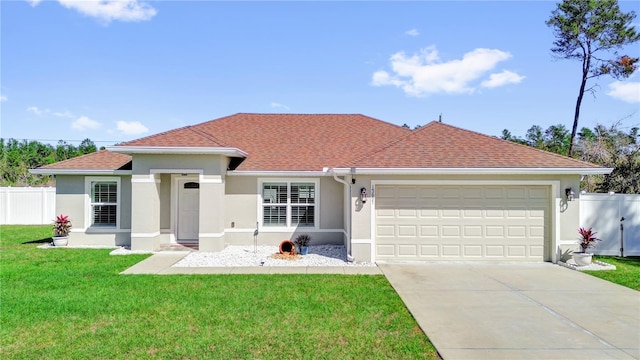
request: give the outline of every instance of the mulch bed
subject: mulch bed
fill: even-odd
[[[292,254],[286,253],[282,254],[278,253],[275,253],[270,256],[270,257],[276,259],[287,260],[292,261],[301,259],[301,256],[298,254],[290,255]]]

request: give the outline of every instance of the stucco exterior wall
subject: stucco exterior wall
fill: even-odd
[[[134,175],[150,174],[152,170],[177,170],[172,173],[180,173],[180,170],[202,170],[205,175],[221,175],[225,173],[228,163],[228,159],[220,155],[195,155],[191,154],[187,155],[138,154],[137,154],[133,155],[133,166],[132,170]]]
[[[160,200],[160,229],[165,231],[171,229],[171,174],[160,174],[160,195],[159,193]]]
[[[56,175],[56,214],[64,214],[69,216],[72,222],[72,229],[69,238],[69,245],[89,245],[122,246],[130,244],[131,219],[131,176],[118,176],[120,180],[119,219],[119,229],[92,228],[84,226],[92,221],[87,218],[89,198],[86,187],[86,176],[80,175]],[[91,176],[93,180],[99,176]],[[113,178],[110,174],[108,177]]]
[[[317,229],[311,229],[303,227],[274,230],[267,227],[262,226],[262,221],[258,215],[262,200],[259,185],[259,180],[268,181],[269,177],[239,176],[227,176],[225,183],[225,212],[224,217],[225,245],[253,245],[253,233],[256,227],[256,222],[260,222],[258,242],[262,245],[276,245],[286,239],[294,239],[297,235],[302,233],[311,235],[313,244],[344,244],[344,216],[343,185],[337,182],[331,177],[319,177],[318,202],[319,209],[318,219],[319,225]],[[309,178],[300,178],[296,177],[289,180],[296,181],[303,181]]]

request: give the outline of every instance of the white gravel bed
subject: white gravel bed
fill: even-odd
[[[358,266],[362,267],[371,266],[377,266],[373,263],[355,262],[348,262],[346,248],[338,245],[319,245],[317,246],[310,246],[308,255],[301,255],[293,260],[278,259],[270,257],[278,252],[278,246],[259,246],[254,254],[254,246],[229,246],[220,252],[193,252],[188,255],[176,263],[171,267],[228,267],[261,266]]]
[[[579,266],[571,261],[572,262],[566,262],[558,261],[559,265],[570,269],[579,271],[592,270],[598,271],[599,270],[616,270],[616,266],[596,260],[593,260],[591,264],[584,266]]]

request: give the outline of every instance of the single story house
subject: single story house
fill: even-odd
[[[253,114],[241,113],[111,146],[105,150],[33,169],[32,173],[56,175],[56,211],[70,216],[73,225],[68,244],[105,245],[129,245],[134,250],[158,250],[163,244],[182,243],[197,245],[200,251],[219,251],[229,245],[253,245],[255,229],[259,229],[258,244],[276,245],[301,233],[312,235],[312,244],[342,244],[356,261],[557,261],[566,247],[575,245],[579,223],[580,176],[609,173],[612,169],[539,150],[434,121],[414,131],[360,114]]]

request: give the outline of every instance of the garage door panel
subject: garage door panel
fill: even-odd
[[[464,237],[482,237],[483,235],[483,227],[480,225],[467,225],[465,226],[464,227]]]
[[[398,209],[397,212],[397,217],[402,218],[416,218],[418,213],[418,211],[414,209]]]
[[[549,235],[548,227],[550,186],[395,186],[385,185],[376,187],[376,257],[381,260],[388,259],[422,260],[453,259],[465,260],[498,259],[510,260],[543,261],[545,256],[545,242]]]
[[[438,226],[434,225],[421,225],[420,228],[420,237],[439,237]]]
[[[483,255],[483,246],[479,245],[465,245],[464,248],[464,256],[467,257],[482,257]]]
[[[526,236],[526,226],[507,226],[507,238],[525,238]]]
[[[399,225],[397,231],[398,237],[417,237],[417,226],[415,225]]]
[[[431,257],[431,258],[440,256],[439,247],[438,245],[421,245],[420,248],[420,255],[423,257]]]
[[[438,218],[438,210],[436,209],[419,209],[419,217],[424,218],[430,218],[435,219],[433,218]]]
[[[401,256],[407,256],[414,257],[418,255],[418,246],[416,245],[411,245],[405,244],[403,245],[399,245],[398,248],[398,255]]]
[[[488,225],[486,226],[485,227],[485,233],[486,237],[494,237],[503,238],[504,236],[504,226],[498,225]]]
[[[442,245],[442,257],[452,257],[459,258],[461,255],[461,245]]]

